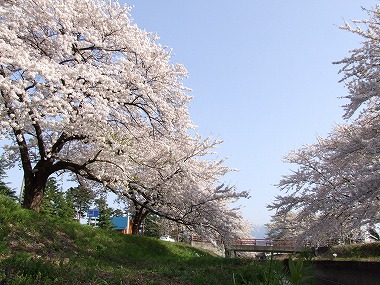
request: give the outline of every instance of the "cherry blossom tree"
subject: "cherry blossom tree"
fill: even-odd
[[[139,29],[131,20],[130,7],[120,6],[118,2],[97,0],[5,0],[0,3],[0,87],[1,139],[11,142],[3,149],[10,168],[15,163],[20,163],[24,173],[24,207],[39,211],[47,179],[54,173],[68,172],[95,183],[133,202],[139,214],[138,223],[142,221],[146,211],[195,227],[209,228],[226,236],[228,230],[245,232],[247,228],[238,209],[230,209],[227,204],[241,197],[248,197],[246,192],[237,192],[234,187],[222,186],[220,180],[230,169],[222,165],[223,161],[208,160],[209,152],[220,142],[189,135],[195,128],[189,117],[188,104],[191,98],[181,80],[188,75],[183,65],[172,63],[171,50],[159,44],[157,36]]]
[[[140,165],[135,171],[127,189],[120,189],[119,194],[131,201],[134,224],[133,231],[137,233],[146,216],[151,213],[161,216],[186,226],[197,232],[202,228],[204,235],[217,237],[226,236],[228,232],[247,234],[248,228],[242,219],[239,209],[232,209],[225,206],[241,198],[248,198],[248,193],[244,191],[239,192],[232,186],[226,186],[220,183],[221,178],[232,170],[222,165],[224,160],[210,160],[206,158],[212,155],[211,149],[218,146],[221,142],[217,141],[203,140],[199,136],[189,140],[166,142],[163,148],[155,153],[155,157],[151,158],[149,165]]]
[[[187,104],[190,98],[180,80],[187,75],[183,66],[171,64],[170,50],[156,43],[157,37],[141,30],[130,22],[129,7],[122,7],[116,2],[90,1],[2,1],[1,8],[0,36],[1,50],[0,74],[2,130],[3,137],[14,140],[10,151],[17,149],[19,153],[13,153],[13,158],[20,161],[24,172],[25,188],[24,206],[38,211],[47,178],[54,172],[67,170],[78,173],[88,179],[117,184],[119,179],[128,173],[132,164],[129,158],[138,145],[161,136],[169,137],[185,131],[192,126],[188,116]]]
[[[340,28],[342,29],[358,35],[362,38],[361,47],[350,51],[351,56],[347,57],[342,60],[334,63],[344,65],[339,72],[344,74],[340,82],[345,82],[349,95],[345,97],[348,98],[349,102],[345,107],[345,118],[349,118],[353,116],[356,111],[361,107],[371,105],[373,100],[378,101],[380,88],[378,75],[379,73],[379,69],[378,62],[380,58],[380,47],[378,41],[380,37],[379,27],[380,11],[380,6],[376,5],[374,9],[362,9],[367,12],[369,19],[361,20],[354,20],[351,25],[348,21]]]
[[[301,225],[297,219],[297,213],[291,211],[283,215],[277,215],[272,217],[270,223],[266,224],[267,236],[268,238],[280,240],[293,240],[302,232],[306,225]]]
[[[342,81],[347,85],[349,102],[345,107],[345,118],[351,120],[334,128],[327,138],[319,138],[316,144],[306,145],[300,149],[289,153],[285,160],[290,163],[298,165],[298,169],[283,178],[278,185],[281,190],[286,191],[286,195],[279,195],[269,208],[276,210],[275,216],[282,216],[292,211],[297,211],[296,221],[300,225],[308,225],[299,236],[305,238],[310,235],[315,238],[325,239],[338,237],[342,239],[351,238],[363,227],[375,224],[380,222],[379,208],[380,204],[380,166],[379,161],[380,140],[379,75],[380,5],[373,10],[368,10],[369,20],[355,21],[352,27],[348,22],[341,28],[354,33],[363,38],[362,46],[352,51],[350,56],[336,63],[344,66],[340,71],[343,75]],[[354,116],[360,110],[359,115]]]

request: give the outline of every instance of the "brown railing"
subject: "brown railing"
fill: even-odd
[[[276,246],[293,247],[295,246],[295,242],[294,241],[282,240],[262,239],[238,239],[231,242],[231,245],[245,245],[264,246]]]

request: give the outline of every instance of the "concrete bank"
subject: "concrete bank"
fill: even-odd
[[[316,285],[380,285],[380,262],[344,261],[315,261],[315,267]]]

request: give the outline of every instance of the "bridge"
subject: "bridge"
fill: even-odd
[[[282,240],[260,239],[241,239],[230,242],[232,243],[225,244],[225,256],[228,257],[236,256],[236,252],[257,252],[280,253],[291,253],[300,252],[305,250],[305,248],[312,250],[310,246],[311,245],[301,246],[292,241]]]

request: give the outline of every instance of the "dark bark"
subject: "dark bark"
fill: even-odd
[[[132,229],[132,234],[134,234],[136,235],[140,233],[141,226],[142,226],[146,218],[149,213],[149,210],[139,205],[134,203],[135,210],[133,215],[132,216],[132,222],[133,220]]]
[[[56,161],[52,158],[47,159],[45,147],[43,141],[42,134],[39,127],[35,123],[35,128],[38,140],[38,145],[39,153],[41,158],[36,165],[32,169],[31,159],[29,155],[28,148],[25,142],[25,138],[19,141],[18,141],[24,173],[24,197],[22,207],[39,212],[44,195],[44,189],[50,175],[61,170],[68,170],[78,174],[81,169],[87,174],[82,176],[91,180],[98,181],[98,179],[90,174],[87,168],[88,164],[96,161],[96,156],[82,165],[79,165],[74,163],[62,161]],[[82,140],[86,137],[80,135],[68,136],[63,132],[52,148],[52,157],[56,156],[61,150],[65,144],[65,143],[76,140]],[[15,135],[22,135],[21,130],[15,130]]]
[[[44,191],[47,180],[47,178],[37,178],[39,179],[33,178],[32,179],[24,177],[25,181],[23,202],[22,206],[25,208],[33,210],[37,212],[40,212],[40,206],[42,202],[44,195]]]
[[[32,171],[24,171],[24,194],[22,207],[33,210],[39,213],[40,208],[44,195],[44,191],[47,181],[49,177],[52,173],[52,165],[47,161],[42,162],[40,161]]]

